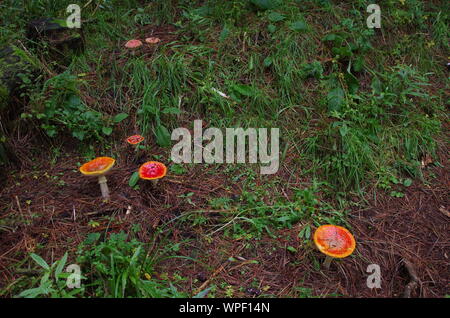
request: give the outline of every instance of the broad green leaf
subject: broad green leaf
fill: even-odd
[[[100,233],[89,233],[83,243],[83,244],[88,245],[90,245],[96,242],[100,237],[101,236]]]
[[[25,290],[21,292],[18,296],[18,297],[31,298],[35,298],[41,294],[42,294],[42,289],[38,287],[39,288],[34,288]]]
[[[337,37],[336,34],[332,34],[332,33],[327,35],[321,40],[324,41],[335,41]]]
[[[170,134],[166,127],[162,125],[160,125],[156,127],[155,132],[156,140],[158,144],[162,147],[169,147],[171,143],[171,139]]]
[[[289,27],[291,30],[296,31],[307,31],[308,27],[306,23],[303,21],[296,21],[292,23],[291,23]]]
[[[45,262],[46,261],[39,256],[39,255],[32,253],[30,255],[33,260],[40,266],[47,270],[51,269],[50,268],[49,265]]]
[[[403,183],[404,186],[407,187],[411,186],[413,181],[409,178],[408,178],[404,180]]]
[[[343,138],[346,134],[347,136],[348,130],[349,130],[347,125],[345,124],[343,124],[339,129],[340,134]]]
[[[73,131],[72,133],[73,137],[74,137],[82,141],[84,139],[85,133],[84,131]]]
[[[337,87],[329,92],[327,96],[328,103],[328,107],[329,111],[339,111],[344,103],[345,101],[345,95],[343,90],[339,87]]]
[[[281,21],[285,19],[285,16],[277,12],[272,12],[268,15],[268,19],[272,22],[277,22]]]
[[[250,97],[251,96],[255,96],[256,94],[256,89],[251,86],[247,85],[240,84],[236,84],[232,86],[233,90],[234,90],[240,94],[246,96]]]
[[[111,135],[111,134],[113,130],[111,127],[103,127],[102,130],[103,133],[108,136]]]
[[[131,176],[129,180],[129,185],[130,187],[134,187],[136,185],[140,178],[139,179],[139,175],[138,172],[134,172]]]
[[[116,115],[113,119],[114,122],[117,123],[118,123],[122,121],[128,117],[129,115],[126,113],[120,113]]]

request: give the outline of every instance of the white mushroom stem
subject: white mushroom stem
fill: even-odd
[[[326,256],[325,260],[323,264],[326,270],[329,270],[331,262],[333,258],[327,255]]]
[[[101,194],[102,192],[102,197],[106,200],[108,200],[110,196],[109,194],[109,190],[107,184],[107,180],[105,176],[103,175],[98,177],[98,183],[100,184]]]

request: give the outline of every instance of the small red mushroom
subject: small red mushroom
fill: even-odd
[[[126,48],[131,50],[132,52],[133,57],[135,53],[135,50],[143,45],[142,41],[135,39],[131,40],[129,40],[125,45]]]
[[[141,142],[145,139],[143,136],[139,135],[135,135],[131,136],[126,139],[127,143],[132,144],[130,145],[135,145],[140,143]]]
[[[140,157],[141,151],[141,150],[145,147],[139,144],[145,140],[145,139],[143,136],[139,135],[134,135],[127,138],[126,137],[126,142],[131,145],[135,147],[135,160],[136,160]]]
[[[140,40],[134,39],[133,40],[129,40],[125,45],[126,48],[133,49],[137,48],[141,46],[142,46],[142,42]]]
[[[150,161],[145,163],[144,163],[139,169],[138,173],[140,178],[146,180],[151,180],[155,187],[159,179],[163,178],[166,174],[167,170],[166,166],[162,163],[155,161]]]

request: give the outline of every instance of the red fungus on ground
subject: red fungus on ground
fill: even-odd
[[[134,40],[129,40],[125,45],[126,48],[131,49],[135,49],[141,46],[142,46],[142,42],[140,40],[132,39]]]
[[[156,185],[159,179],[163,178],[166,174],[167,170],[166,166],[162,163],[155,161],[150,161],[145,163],[139,168],[138,174],[139,173],[139,178],[146,180],[151,180],[154,186],[155,185]]]
[[[352,234],[346,229],[344,227],[332,225],[322,225],[315,231],[314,236],[314,242],[317,247],[320,251],[326,255],[326,259],[324,263],[325,268],[329,269],[332,258],[343,258],[348,256],[352,254],[356,246],[355,240]]]
[[[127,143],[132,144],[130,145],[135,145],[141,143],[145,138],[143,136],[139,135],[134,135],[132,136],[131,136],[126,139]]]

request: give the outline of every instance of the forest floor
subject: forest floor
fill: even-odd
[[[228,211],[211,209],[207,201],[212,197],[236,198],[242,190],[240,183],[231,181],[232,176],[222,169],[206,169],[200,165],[191,165],[183,176],[169,174],[156,188],[144,183],[141,190],[137,191],[128,186],[128,178],[133,169],[129,164],[118,164],[107,180],[113,197],[109,203],[102,202],[97,182],[89,178],[83,178],[75,167],[78,159],[69,154],[51,165],[47,155],[32,162],[32,168],[24,168],[9,176],[0,196],[0,204],[9,208],[0,216],[2,223],[15,224],[0,231],[0,263],[2,279],[0,287],[5,287],[19,279],[23,273],[16,272],[14,264],[20,264],[21,258],[41,246],[41,256],[50,260],[59,259],[66,251],[73,252],[89,233],[117,233],[121,231],[130,232],[135,224],[142,226],[135,236],[143,242],[153,241],[156,248],[164,231],[155,231],[159,227],[170,233],[167,237],[175,246],[182,242],[176,254],[186,258],[174,258],[162,261],[155,269],[154,276],[164,279],[178,279],[184,291],[193,294],[212,284],[226,287],[217,296],[251,297],[258,296],[294,297],[325,296],[368,297],[401,297],[412,278],[406,263],[416,272],[418,280],[411,297],[440,297],[449,294],[449,207],[449,172],[447,168],[427,164],[423,173],[436,176],[431,183],[420,183],[406,189],[404,198],[395,198],[386,194],[376,193],[376,197],[368,198],[366,207],[353,209],[348,215],[348,222],[357,241],[357,247],[354,256],[333,262],[329,271],[324,271],[319,264],[323,258],[310,243],[305,246],[298,234],[303,227],[301,223],[291,228],[275,231],[274,235],[252,240],[230,238],[203,227],[192,227],[187,223],[173,222],[194,209],[213,220]],[[372,272],[366,270],[369,264],[378,264],[381,270],[381,288],[368,288],[367,279]],[[301,180],[292,180],[289,170],[282,168],[279,174],[284,177],[282,191],[302,185]],[[448,153],[440,152],[440,162],[448,161]],[[124,147],[125,157],[131,153]]]

